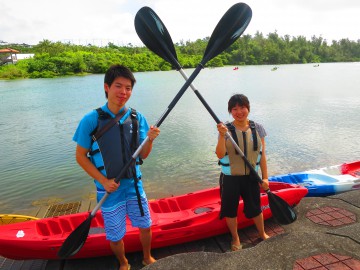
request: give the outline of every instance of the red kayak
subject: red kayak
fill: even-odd
[[[222,234],[228,232],[225,220],[219,220],[220,203],[219,188],[215,187],[183,195],[154,200],[149,202],[153,221],[152,230],[152,248],[156,248],[183,243]],[[57,253],[62,244],[71,232],[76,228],[88,217],[89,213],[85,212],[76,214],[47,218],[38,220],[1,226],[0,239],[0,255],[7,258],[23,260],[30,259],[58,259]],[[105,237],[103,219],[99,210],[92,221],[89,235],[83,247],[73,258],[83,258],[112,255],[109,244]],[[272,192],[286,201],[289,205],[296,206],[309,190],[301,186],[284,183],[271,182],[270,187]],[[126,252],[142,251],[139,238],[138,229],[131,226],[127,220],[127,232],[124,238]],[[238,220],[239,228],[243,228],[253,224],[252,220],[247,219],[242,212],[244,203],[240,201]],[[265,220],[272,216],[269,206],[268,196],[263,192],[261,198],[261,203]]]

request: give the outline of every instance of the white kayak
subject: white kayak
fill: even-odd
[[[309,191],[306,197],[313,197],[333,195],[351,190],[360,189],[360,160],[352,162],[346,163],[300,172],[269,177],[269,181],[272,181],[290,183],[300,185],[306,187]]]

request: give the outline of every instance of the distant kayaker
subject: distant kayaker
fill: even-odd
[[[154,139],[159,135],[160,131],[157,127],[149,126],[144,116],[140,113],[125,106],[132,94],[133,88],[136,81],[132,72],[126,67],[119,65],[113,65],[107,70],[104,80],[104,88],[107,101],[105,105],[86,114],[81,121],[72,139],[77,143],[76,152],[76,159],[79,164],[94,180],[97,190],[97,198],[98,202],[105,194],[107,190],[110,194],[101,207],[106,236],[110,243],[110,247],[119,261],[121,270],[131,269],[125,254],[123,238],[126,232],[126,214],[130,218],[132,225],[140,229],[140,238],[143,248],[143,264],[147,265],[156,261],[151,254],[151,219],[147,199],[142,184],[140,167],[141,159],[145,159],[151,152]],[[131,166],[118,183],[114,181],[126,163],[130,160],[133,153],[144,140],[147,135],[149,139],[144,145],[137,160],[136,165]]]
[[[230,123],[218,123],[217,128],[219,133],[216,151],[222,170],[220,177],[221,207],[220,219],[225,217],[228,228],[232,236],[231,250],[236,251],[242,249],[237,229],[237,216],[240,197],[242,197],[244,204],[244,213],[247,218],[253,219],[260,236],[263,240],[269,238],[264,229],[264,221],[260,203],[260,186],[255,178],[251,175],[250,170],[246,165],[240,154],[236,152],[235,148],[229,139],[225,136],[228,131],[256,171],[260,165],[263,182],[261,186],[266,191],[269,187],[266,156],[265,149],[265,140],[266,132],[262,125],[248,119],[250,108],[250,104],[248,98],[242,94],[235,94],[228,100],[228,111],[232,116],[234,120]]]

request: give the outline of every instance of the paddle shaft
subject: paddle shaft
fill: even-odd
[[[258,174],[254,168],[248,160],[240,148],[232,137],[229,132],[226,132],[226,137],[230,140],[234,147],[239,153],[244,161],[251,171],[256,177],[258,182],[261,184],[263,181]],[[191,82],[190,86],[203,105],[204,105],[207,110],[213,118],[217,124],[221,123],[221,122],[217,116],[199,92]],[[178,70],[181,74],[185,80],[188,80],[188,77],[183,69],[180,67]]]
[[[156,127],[160,127],[160,126],[174,107],[185,92],[192,82],[200,72],[203,67],[203,60],[202,62],[198,64],[197,68],[194,71],[189,78],[187,78],[185,83],[178,93],[158,120],[155,125]],[[125,174],[131,165],[136,162],[136,159],[140,153],[145,144],[149,139],[148,136],[147,136],[134,153],[129,161],[127,162],[118,175],[115,180],[116,183],[119,183],[121,179]],[[106,193],[94,208],[90,215],[92,217],[94,217],[96,213],[100,208],[110,194],[111,193],[107,192]]]

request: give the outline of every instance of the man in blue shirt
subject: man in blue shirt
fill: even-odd
[[[132,94],[133,87],[136,81],[131,71],[126,67],[119,65],[114,65],[107,70],[104,80],[104,87],[107,103],[98,110],[94,110],[84,116],[75,133],[73,140],[77,143],[76,152],[76,159],[79,164],[94,180],[97,190],[97,201],[101,200],[107,191],[110,194],[101,207],[105,227],[106,237],[110,242],[110,246],[120,263],[120,270],[130,269],[125,253],[123,238],[126,232],[126,214],[130,218],[132,225],[140,229],[140,239],[143,246],[143,265],[152,264],[155,260],[151,255],[151,220],[147,198],[142,186],[140,166],[138,164],[131,167],[119,183],[115,183],[115,178],[124,165],[128,162],[134,151],[132,146],[136,138],[135,146],[141,144],[148,135],[149,140],[145,143],[139,155],[141,159],[145,159],[150,153],[152,149],[153,140],[159,135],[160,131],[157,127],[149,126],[144,116],[138,112],[134,115],[134,111],[125,107]],[[99,140],[93,141],[92,136],[102,122],[99,112],[111,119],[117,115],[121,115],[119,122],[111,127]],[[138,133],[134,138],[133,132]],[[137,131],[133,128],[137,124]],[[111,134],[121,134],[115,136]],[[137,120],[129,120],[132,118]]]

